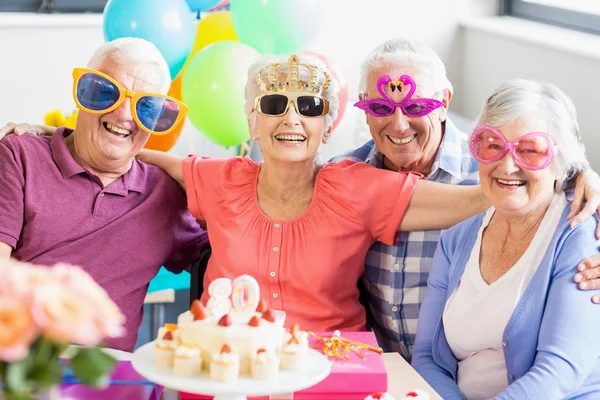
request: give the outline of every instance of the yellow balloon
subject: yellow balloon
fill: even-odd
[[[59,122],[61,117],[62,117],[62,111],[59,109],[55,109],[50,111],[44,116],[44,124],[48,126],[59,126]]]
[[[195,39],[190,57],[209,44],[219,41],[228,40],[232,40],[237,41],[238,39],[234,29],[230,12],[226,11],[215,12],[200,20],[198,24],[197,34]]]
[[[75,110],[70,116],[66,118],[64,122],[64,126],[69,127],[67,128],[75,129],[78,115],[78,110]]]
[[[183,76],[190,61],[196,53],[208,45],[216,42],[228,40],[237,41],[238,39],[233,26],[230,11],[220,11],[218,12],[214,12],[203,18],[197,23],[197,33],[192,50],[179,76]]]
[[[57,127],[61,126],[65,126],[72,129],[75,129],[77,119],[78,111],[77,110],[67,117],[65,117],[60,109],[56,109],[48,112],[44,117],[44,124],[50,126]]]

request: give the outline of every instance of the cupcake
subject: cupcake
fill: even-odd
[[[365,398],[364,400],[395,400],[391,395],[383,392],[376,392],[366,397]]]
[[[266,350],[261,348],[253,355],[251,363],[251,376],[256,379],[265,380],[276,379],[279,374],[279,361],[275,352]]]
[[[281,352],[280,368],[286,370],[299,370],[305,367],[308,355],[308,333],[304,331],[300,331],[297,323],[285,333],[285,340]]]
[[[240,370],[240,360],[238,354],[231,352],[231,348],[226,344],[224,344],[219,353],[213,353],[210,365],[210,376],[212,380],[227,381],[233,381],[238,379]]]
[[[164,327],[159,328],[157,339],[155,342],[155,360],[156,364],[162,367],[172,367],[174,360],[174,352],[178,344],[174,334],[176,330],[176,325],[168,324]]]
[[[173,371],[176,375],[185,376],[190,376],[199,374],[202,369],[202,363],[201,352],[198,348],[186,345],[180,345],[175,350],[173,364]]]
[[[399,400],[429,400],[429,395],[425,392],[421,390],[415,390],[408,393]]]

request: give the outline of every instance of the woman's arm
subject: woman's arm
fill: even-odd
[[[600,342],[597,335],[600,330],[600,315],[586,292],[578,290],[571,280],[576,271],[579,260],[596,253],[598,244],[595,238],[595,223],[591,219],[571,230],[557,256],[541,324],[535,361],[530,370],[498,395],[495,399],[502,400],[531,399],[556,399],[563,398],[579,388],[595,367],[600,356]]]
[[[435,330],[442,317],[447,295],[450,265],[450,261],[445,249],[446,233],[439,242],[434,256],[432,270],[429,276],[426,295],[420,309],[415,344],[413,351],[412,365],[415,369],[434,389],[444,399],[465,399],[457,385],[452,373],[438,365],[433,358],[433,346]],[[456,370],[452,372],[456,374]]]
[[[12,247],[4,243],[0,242],[0,261],[9,259],[12,252]]]
[[[480,186],[463,186],[439,183],[420,179],[417,184],[405,214],[397,230],[407,231],[439,229],[447,229],[473,216],[485,211],[490,206]]]
[[[178,182],[181,187],[185,189],[183,170],[183,158],[178,156],[159,151],[154,150],[142,149],[136,158],[143,162],[155,165],[162,169],[175,180]]]

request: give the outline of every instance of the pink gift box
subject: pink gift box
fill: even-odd
[[[349,362],[337,359],[332,359],[333,363],[330,375],[323,381],[309,388],[293,393],[293,400],[363,400],[366,396],[375,392],[387,392],[387,371],[381,354],[371,351],[363,351],[366,360],[351,352]],[[377,342],[373,332],[343,332],[342,337],[351,340],[360,342],[377,347]],[[180,399],[212,399],[212,396],[205,396],[186,393],[181,392]],[[268,400],[270,397],[248,397],[252,400]],[[326,337],[332,336],[331,332],[316,334]],[[311,343],[315,343],[317,339],[311,336]]]

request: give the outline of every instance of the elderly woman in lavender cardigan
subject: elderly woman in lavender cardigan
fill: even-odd
[[[597,337],[600,326],[600,315],[585,292],[578,290],[572,279],[580,260],[598,253],[598,244],[594,235],[595,220],[590,219],[572,229],[567,220],[569,204],[563,193],[564,182],[587,165],[579,135],[574,106],[568,97],[555,86],[530,80],[516,79],[503,84],[488,98],[471,139],[471,151],[480,164],[479,175],[485,194],[492,206],[489,210],[454,227],[443,234],[437,249],[425,299],[421,309],[412,365],[444,399],[600,399],[600,341]]]

